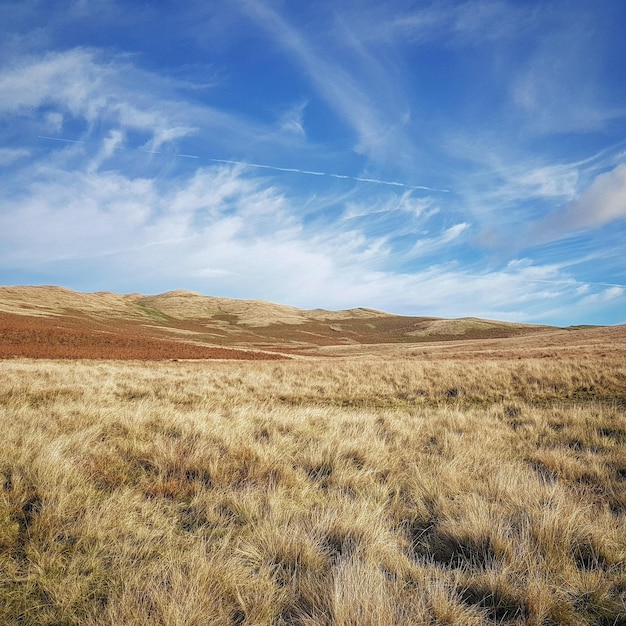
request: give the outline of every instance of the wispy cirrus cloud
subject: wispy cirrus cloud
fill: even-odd
[[[603,303],[608,303],[613,301],[622,299],[626,290],[623,286],[619,286],[615,285],[597,293],[586,296],[582,301],[581,305],[595,305]]]
[[[306,137],[306,133],[304,119],[304,115],[307,104],[307,101],[301,101],[280,114],[279,119],[279,126],[281,130],[290,133],[303,137]]]
[[[365,55],[366,59],[361,58],[359,64],[364,70],[356,72],[353,65],[349,68],[340,61],[346,58],[345,53],[334,58],[328,54],[328,50],[319,47],[322,43],[319,38],[310,37],[308,32],[293,25],[278,12],[259,0],[241,0],[240,4],[246,15],[256,20],[286,52],[291,61],[303,68],[316,91],[356,134],[357,138],[354,149],[365,154],[380,164],[391,154],[392,146],[396,153],[411,152],[411,147],[400,130],[408,123],[408,111],[399,99],[390,97],[397,91],[386,77],[391,68],[385,71],[375,56],[364,50],[358,51],[361,56]]]
[[[30,150],[21,148],[0,148],[0,165],[5,166],[20,160],[27,157],[31,154]]]
[[[496,0],[471,0],[463,2],[446,2],[416,7],[407,7],[406,3],[399,2],[382,4],[377,3],[365,7],[359,6],[353,17],[357,24],[361,39],[365,42],[376,42],[395,43],[399,41],[407,43],[424,43],[441,40],[445,46],[454,46],[506,40],[517,37],[533,24],[534,9],[524,7],[512,2]]]
[[[149,105],[141,106],[141,91],[138,97],[133,97],[132,81],[142,78],[141,72],[128,62],[120,58],[107,58],[101,52],[85,49],[73,49],[68,51],[26,56],[14,61],[0,72],[0,90],[3,94],[0,104],[0,112],[27,117],[49,123],[61,131],[66,118],[80,119],[90,125],[107,121],[126,128],[147,131],[166,138],[171,131],[172,122],[167,114],[156,110]]]
[[[623,195],[623,167],[626,160],[623,144],[619,143],[580,159],[528,154],[523,149],[507,147],[495,141],[490,143],[467,135],[460,135],[446,143],[450,153],[468,163],[470,171],[459,176],[454,185],[475,225],[478,244],[519,254],[528,248],[551,243],[577,231],[591,231],[623,216],[620,200]],[[580,257],[573,248],[567,253]]]
[[[626,164],[622,164],[608,172],[598,175],[590,186],[568,206],[563,215],[563,226],[567,229],[586,228],[584,227],[596,228],[614,220],[626,218]]]
[[[404,44],[422,47],[435,43],[443,50],[454,48],[466,49],[469,59],[474,59],[482,48],[481,70],[485,75],[473,77],[481,88],[486,75],[502,85],[502,104],[494,121],[522,124],[528,134],[549,134],[567,132],[584,132],[605,127],[609,121],[626,116],[626,110],[620,95],[607,88],[606,76],[614,66],[606,45],[615,45],[614,37],[619,37],[621,10],[616,3],[606,3],[601,11],[584,2],[554,2],[550,11],[542,10],[537,4],[497,0],[469,0],[461,2],[443,2],[421,7],[407,7],[405,3],[389,3],[360,7],[352,16],[359,39],[364,44],[395,46]]]
[[[144,151],[159,152],[165,145],[175,144],[185,139],[197,140],[209,133],[214,150],[230,153],[234,146],[253,146],[262,154],[268,143],[283,151],[289,144],[285,134],[279,136],[267,125],[259,124],[248,118],[215,108],[207,104],[199,104],[184,98],[178,81],[159,76],[138,66],[126,55],[114,55],[96,49],[76,48],[60,52],[20,55],[0,70],[0,113],[19,117],[24,121],[20,130],[30,133],[21,139],[28,146],[39,135],[60,134],[49,138],[70,141],[100,141],[99,136],[104,132],[140,133],[134,140],[144,141],[140,146]]]
[[[152,178],[130,178],[119,172],[95,170],[87,165],[82,173],[40,168],[31,170],[36,183],[26,194],[17,192],[18,181],[0,205],[0,264],[34,272],[58,271],[62,266],[86,269],[104,277],[101,285],[91,276],[90,287],[132,291],[138,283],[158,290],[162,280],[171,280],[180,286],[218,294],[228,287],[231,296],[263,298],[305,307],[317,307],[321,301],[330,309],[364,305],[411,314],[439,314],[443,307],[449,315],[477,315],[530,321],[541,318],[544,310],[536,302],[574,302],[583,300],[592,307],[596,290],[579,291],[582,285],[556,265],[539,266],[527,261],[484,272],[449,261],[403,273],[387,265],[395,247],[387,235],[375,236],[367,232],[368,224],[351,221],[308,224],[300,209],[300,199],[239,166],[226,165],[198,168],[188,175],[165,181]],[[444,229],[421,248],[420,255],[436,254],[459,239],[470,228],[464,222]],[[419,219],[428,220],[428,207],[418,207],[406,193],[396,198],[395,205]],[[362,210],[368,214],[366,196],[360,199]],[[595,299],[600,306],[605,300],[599,296]],[[612,292],[617,303],[621,294]]]
[[[92,173],[98,169],[109,159],[114,155],[116,150],[122,147],[124,139],[124,133],[118,130],[112,130],[109,134],[102,143],[102,144],[94,158],[90,162],[87,169],[88,173]]]
[[[561,238],[581,229],[595,229],[616,220],[626,219],[626,163],[619,165],[610,171],[598,175],[593,182],[562,210],[553,212],[535,226],[534,233],[535,237],[540,240]]]
[[[449,250],[449,245],[458,240],[460,236],[470,228],[470,224],[463,222],[447,228],[439,235],[435,237],[419,239],[408,253],[408,256],[413,257],[419,256],[430,252],[444,248]]]
[[[614,62],[607,67],[607,51],[605,47],[616,27],[615,21],[620,19],[616,13],[616,6],[607,5],[605,12],[594,11],[590,5],[578,4],[576,11],[563,11],[554,15],[551,30],[542,30],[534,40],[526,61],[518,66],[510,84],[511,98],[521,114],[525,127],[530,133],[543,135],[570,132],[587,132],[604,128],[614,120],[626,117],[626,108],[620,95],[613,93],[605,76]]]

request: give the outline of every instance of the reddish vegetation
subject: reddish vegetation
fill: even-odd
[[[91,327],[78,318],[55,318],[5,314],[0,314],[0,358],[20,357],[62,359],[108,359],[131,360],[206,359],[269,360],[286,358],[276,354],[253,351],[203,346],[175,340],[152,337],[137,327],[117,328],[113,330],[103,330]]]

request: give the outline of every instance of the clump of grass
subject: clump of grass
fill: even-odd
[[[0,418],[5,429],[0,444],[0,622],[4,624],[244,624],[265,625],[470,624],[620,624],[626,622],[626,436],[626,416],[620,398],[626,397],[626,367],[620,362],[509,361],[466,363],[364,360],[358,362],[336,361],[164,363],[13,361],[0,363]]]

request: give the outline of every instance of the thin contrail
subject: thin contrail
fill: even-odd
[[[41,139],[43,139],[62,142],[82,144],[87,144],[91,143],[93,145],[97,145],[92,142],[88,142],[79,140],[75,140],[63,138],[44,136],[38,135],[37,137]]]
[[[407,189],[430,191],[442,193],[447,193],[451,190],[420,185],[411,185],[406,183],[372,178],[367,178],[347,175],[294,168],[281,167],[243,161],[213,158],[206,157],[206,160],[217,163],[221,163],[268,170],[287,173],[291,173],[321,177],[328,177],[343,180],[350,180],[364,183],[399,187]],[[91,142],[39,135],[38,138],[47,140],[78,144],[99,145],[95,142]],[[177,157],[193,159],[201,159],[201,156],[180,153],[174,155]],[[162,151],[137,148],[137,150],[150,154],[162,154]],[[116,149],[129,149],[122,146],[115,146]]]
[[[449,190],[418,185],[408,185],[410,184],[394,181],[388,181],[379,179],[358,177],[331,173],[292,168],[288,168],[248,162],[213,158],[206,159],[213,162],[232,164],[250,167],[284,172],[318,176],[325,176],[340,179],[375,184],[400,187],[409,189],[435,191],[436,192],[449,193]]]
[[[295,168],[288,168],[248,162],[231,160],[212,158],[207,158],[207,160],[214,162],[238,165],[246,166],[255,168],[266,169],[290,173],[298,173],[319,176],[325,176],[325,172],[320,172],[307,170],[303,170]]]

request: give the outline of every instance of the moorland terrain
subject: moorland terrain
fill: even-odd
[[[338,312],[298,310],[262,302],[230,301],[181,291],[155,296],[77,293],[53,287],[0,288],[0,623],[10,625],[164,625],[344,626],[437,625],[626,625],[626,326],[563,329],[468,319],[407,318],[364,309]]]
[[[189,291],[175,291],[152,296],[103,292],[84,294],[57,287],[0,287],[0,357],[65,358],[156,360],[172,358],[189,359],[223,358],[234,359],[278,359],[287,356],[359,356],[402,353],[430,358],[464,358],[509,357],[520,351],[524,356],[581,355],[622,348],[626,326],[593,328],[577,327],[561,328],[469,318],[453,319],[400,316],[364,308],[341,311],[304,310],[262,301],[238,300],[205,296]]]

